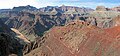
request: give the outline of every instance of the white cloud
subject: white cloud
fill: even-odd
[[[24,6],[29,5],[34,6],[38,8],[48,6],[53,6],[57,4],[53,3],[58,0],[0,0],[0,9],[7,8],[12,8],[18,6]]]
[[[19,6],[32,5],[38,7],[39,3],[35,0],[0,0],[0,8],[11,8],[15,6]]]
[[[120,4],[120,3],[104,3],[100,2],[102,3],[92,2],[78,2],[74,3],[65,3],[65,5],[76,6],[81,7],[85,7],[94,8],[95,10],[96,6],[102,6],[100,5],[107,7],[112,7],[119,6]]]
[[[69,1],[68,0],[64,0],[64,1],[62,0],[0,0],[0,9],[7,8],[12,8],[18,6],[24,6],[29,5],[34,6],[38,8],[48,6],[60,6],[64,4],[65,5],[73,6],[77,6],[81,7],[81,6],[94,8],[99,5],[103,5],[107,7],[117,6],[120,5],[120,3],[105,3],[101,2],[103,3],[93,2],[65,2],[65,1]],[[71,1],[81,1],[79,0],[70,0]],[[59,2],[61,1],[63,1],[63,2]]]

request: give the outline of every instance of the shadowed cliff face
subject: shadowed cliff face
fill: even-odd
[[[119,51],[120,53],[119,36],[120,35],[119,32],[120,32],[119,29],[120,27],[119,26],[111,28],[106,29],[102,29],[95,26],[90,25],[87,23],[79,21],[75,21],[73,22],[72,22],[64,26],[60,27],[55,27],[50,30],[43,36],[45,40],[45,41],[42,46],[43,47],[39,47],[27,54],[26,56],[33,56],[38,55],[45,56],[43,55],[52,56],[118,56],[120,55]]]
[[[8,56],[12,54],[13,56],[13,54],[19,56],[23,56],[23,48],[27,43],[28,45],[28,40],[26,41],[25,37],[24,37],[17,35],[17,33],[12,31],[8,26],[4,24],[2,20],[0,18],[0,56]],[[17,37],[18,36],[20,37]]]
[[[8,56],[9,54],[9,50],[8,46],[9,42],[7,38],[4,34],[1,34],[0,37],[0,44],[1,42],[0,47],[1,45],[0,50],[0,56],[4,55],[2,56]]]
[[[0,33],[0,44],[1,42],[0,47],[1,45],[0,50],[0,56],[7,56],[11,54],[15,54],[19,56],[22,56],[22,46],[17,40],[13,38],[9,35],[5,33]]]

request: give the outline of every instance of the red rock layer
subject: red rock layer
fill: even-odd
[[[50,31],[45,34],[44,38],[46,39],[44,45],[43,43],[43,47],[40,49],[41,51],[40,53],[30,52],[35,54],[31,54],[29,55],[28,53],[28,56],[33,55],[37,55],[41,53],[48,56],[119,56],[120,54],[120,43],[119,39],[120,28],[119,26],[113,28],[105,29],[101,29],[94,26],[88,25],[87,23],[79,21],[75,21],[71,23],[70,23],[65,26],[59,27],[55,27],[50,30]]]

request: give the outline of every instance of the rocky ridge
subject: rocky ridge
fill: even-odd
[[[119,26],[111,28],[106,29],[102,29],[95,26],[90,25],[87,23],[79,21],[75,21],[73,22],[72,22],[66,25],[67,26],[55,27],[53,28],[44,35],[43,37],[46,39],[42,46],[42,47],[36,49],[27,54],[26,56],[33,56],[37,55],[46,56],[44,55],[51,56],[62,56],[60,55],[65,56],[118,56],[120,55],[119,52],[120,51],[119,44]],[[111,32],[112,30],[112,34]],[[113,34],[114,33],[116,34]]]

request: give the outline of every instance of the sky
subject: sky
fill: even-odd
[[[93,9],[97,7],[95,6],[102,6],[100,5],[108,7],[120,6],[120,0],[0,0],[0,9],[6,9],[10,8],[10,9],[14,7],[23,6],[29,5],[34,6],[38,8],[49,6],[60,6],[64,5],[69,6],[85,7],[93,8]]]

